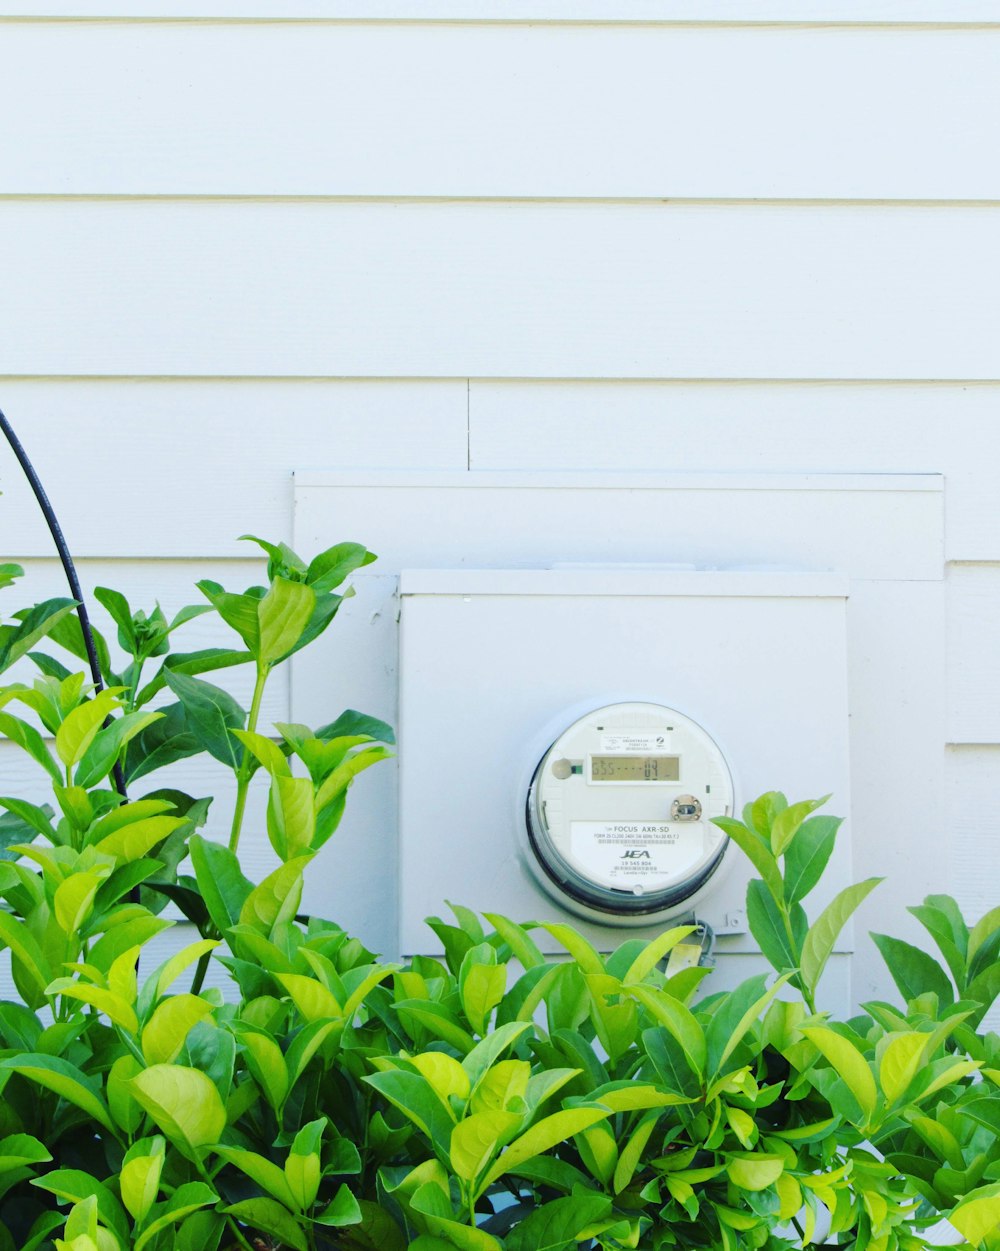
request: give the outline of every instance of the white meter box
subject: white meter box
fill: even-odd
[[[404,953],[427,951],[433,939],[423,921],[447,900],[525,920],[569,920],[600,949],[611,950],[627,935],[654,935],[675,917],[695,915],[714,929],[723,950],[753,952],[743,913],[748,868],[711,822],[764,791],[781,787],[794,800],[835,792],[837,813],[849,812],[848,713],[845,625],[847,579],[837,574],[666,570],[621,567],[518,570],[403,570],[400,579],[400,944]],[[814,913],[851,879],[846,826],[828,873],[809,910]]]

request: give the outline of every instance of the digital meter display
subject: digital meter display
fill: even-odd
[[[675,782],[679,780],[679,769],[680,757],[676,755],[592,755],[591,759],[591,781],[596,783],[605,782]]]

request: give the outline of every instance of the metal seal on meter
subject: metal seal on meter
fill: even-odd
[[[548,893],[570,911],[605,923],[644,925],[676,913],[680,905],[702,892],[722,861],[728,839],[711,819],[732,814],[734,798],[733,776],[719,747],[702,727],[678,711],[659,704],[638,702],[605,706],[577,719],[561,733],[535,767],[525,803],[529,866]]]

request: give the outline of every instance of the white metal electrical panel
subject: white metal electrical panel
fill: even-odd
[[[400,579],[400,740],[399,823],[401,947],[407,954],[428,949],[425,921],[447,899],[524,920],[567,920],[578,926],[599,949],[612,950],[628,932],[652,936],[675,918],[695,917],[712,927],[720,950],[752,952],[743,906],[749,867],[708,818],[731,814],[763,790],[785,787],[797,800],[835,789],[841,812],[849,804],[848,721],[845,613],[847,582],[841,575],[582,568],[542,570],[404,570]],[[850,853],[845,835],[825,881],[826,899],[849,881]]]
[[[805,901],[811,917],[848,881],[886,873],[894,884],[889,912],[921,896],[940,838],[940,730],[943,714],[942,483],[936,475],[309,472],[296,475],[294,544],[307,554],[344,538],[364,541],[380,559],[353,579],[357,592],[317,645],[293,659],[291,719],[320,725],[346,705],[383,717],[399,729],[399,760],[360,778],[336,838],[309,873],[305,901],[389,955],[441,950],[424,918],[448,913],[446,900],[524,920],[566,919],[606,951],[630,936],[650,935],[691,911],[716,932],[717,987],[764,967],[744,919],[746,867],[710,824],[720,807],[736,809],[765,790],[782,789],[793,801],[834,793],[828,810],[848,818],[823,884]],[[861,921],[854,969],[852,927],[845,930],[825,982],[828,1007],[892,993]]]

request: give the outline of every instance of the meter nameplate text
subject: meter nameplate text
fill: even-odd
[[[667,736],[662,733],[630,733],[626,734],[603,734],[600,739],[600,748],[601,752],[645,753],[662,751],[667,743]]]
[[[587,876],[616,889],[629,890],[637,887],[644,891],[661,889],[699,861],[705,852],[704,832],[696,825],[674,825],[666,822],[632,821],[614,822],[570,821],[571,859],[586,869]]]

